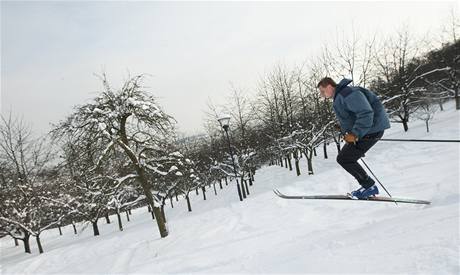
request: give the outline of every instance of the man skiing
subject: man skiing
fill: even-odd
[[[360,199],[365,198],[379,194],[379,191],[374,181],[357,162],[384,134],[384,130],[390,128],[390,123],[386,112],[382,104],[376,95],[363,87],[347,86],[353,81],[348,79],[343,79],[337,84],[330,77],[325,77],[317,85],[322,96],[328,98],[333,98],[333,108],[340,125],[346,144],[341,150],[337,157],[337,162],[358,181],[361,186],[358,190],[351,192],[352,198]]]

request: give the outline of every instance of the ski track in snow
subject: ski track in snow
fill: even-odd
[[[329,159],[323,159],[322,149],[318,148],[318,156],[314,161],[315,176],[305,175],[307,165],[304,159],[300,160],[302,175],[297,177],[294,172],[278,166],[266,166],[258,170],[248,199],[241,203],[238,198],[235,185],[231,182],[221,190],[216,186],[219,195],[215,196],[212,188],[207,190],[207,201],[191,192],[192,213],[187,212],[186,200],[174,201],[174,209],[167,205],[166,212],[170,234],[167,238],[161,239],[155,222],[145,208],[133,210],[130,223],[123,217],[124,231],[119,233],[115,215],[111,217],[112,224],[105,224],[105,218],[99,221],[100,236],[94,237],[90,226],[75,235],[71,226],[64,227],[62,237],[56,229],[44,232],[41,240],[46,253],[39,255],[35,241],[31,238],[32,255],[23,253],[23,246],[15,247],[12,238],[6,237],[0,240],[1,250],[0,265],[2,274],[63,274],[152,273],[336,273],[407,273],[460,274],[459,254],[460,150],[459,144],[398,142],[379,141],[367,154],[365,160],[393,196],[431,200],[433,205],[427,206],[369,202],[284,200],[273,194],[272,189],[277,188],[285,194],[343,194],[358,187],[353,178],[335,163],[336,149],[333,143],[328,148]],[[446,105],[446,111],[437,113],[428,134],[422,121],[412,122],[408,133],[403,133],[401,124],[394,124],[383,138],[460,139],[459,124],[460,112],[454,110],[453,101]]]

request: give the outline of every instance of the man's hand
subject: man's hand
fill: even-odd
[[[358,141],[358,137],[355,134],[351,133],[346,133],[344,136],[344,140],[348,143],[356,143]]]

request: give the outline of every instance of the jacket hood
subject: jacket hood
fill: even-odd
[[[335,89],[334,100],[335,98],[340,91],[345,87],[353,81],[351,79],[347,79],[345,78],[341,80],[337,85]]]

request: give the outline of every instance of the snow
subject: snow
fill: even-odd
[[[165,172],[158,169],[158,167],[154,167],[154,166],[148,164],[144,164],[145,167],[150,170],[160,175],[164,176],[168,175],[168,172]]]
[[[180,158],[184,156],[179,152],[175,151],[177,152],[174,152],[169,154],[170,156],[179,157]]]
[[[123,216],[124,232],[118,231],[115,217],[111,216],[112,224],[105,224],[104,218],[99,221],[101,236],[93,237],[90,225],[76,237],[71,226],[63,228],[64,235],[60,237],[57,229],[45,231],[41,236],[45,254],[39,255],[35,241],[31,239],[32,255],[23,253],[23,247],[15,247],[12,238],[1,238],[1,269],[4,274],[18,273],[23,274],[155,273],[372,273],[402,273],[459,274],[459,205],[460,201],[459,180],[459,143],[421,143],[380,141],[368,153],[365,160],[393,196],[432,200],[431,206],[349,201],[329,201],[283,200],[273,194],[272,189],[277,188],[285,194],[342,194],[358,187],[354,181],[335,161],[336,151],[332,143],[328,150],[329,159],[323,159],[321,149],[314,161],[315,175],[308,177],[305,159],[301,160],[302,175],[297,177],[294,172],[278,166],[267,166],[258,170],[248,199],[239,203],[236,187],[232,182],[222,190],[217,189],[218,197],[208,190],[207,200],[203,202],[202,195],[190,194],[193,212],[188,213],[186,200],[174,201],[174,208],[165,207],[170,235],[161,240],[156,225],[146,208],[135,209],[129,223]],[[411,122],[409,133],[403,133],[401,124],[394,124],[384,137],[391,138],[456,139],[460,137],[459,125],[460,111],[454,111],[451,101],[444,112],[438,112],[431,126],[431,132],[426,134],[424,121]]]
[[[168,173],[178,170],[177,166],[173,165],[174,166],[171,166],[168,172]]]
[[[104,114],[106,113],[102,110],[96,107],[95,109],[94,107],[93,113],[98,114]]]
[[[136,178],[139,176],[136,174],[129,174],[127,175],[126,175],[117,179],[116,178],[117,183],[122,183],[127,180],[132,178]]]
[[[104,131],[107,127],[105,123],[101,122],[98,123],[99,129],[99,130]]]

